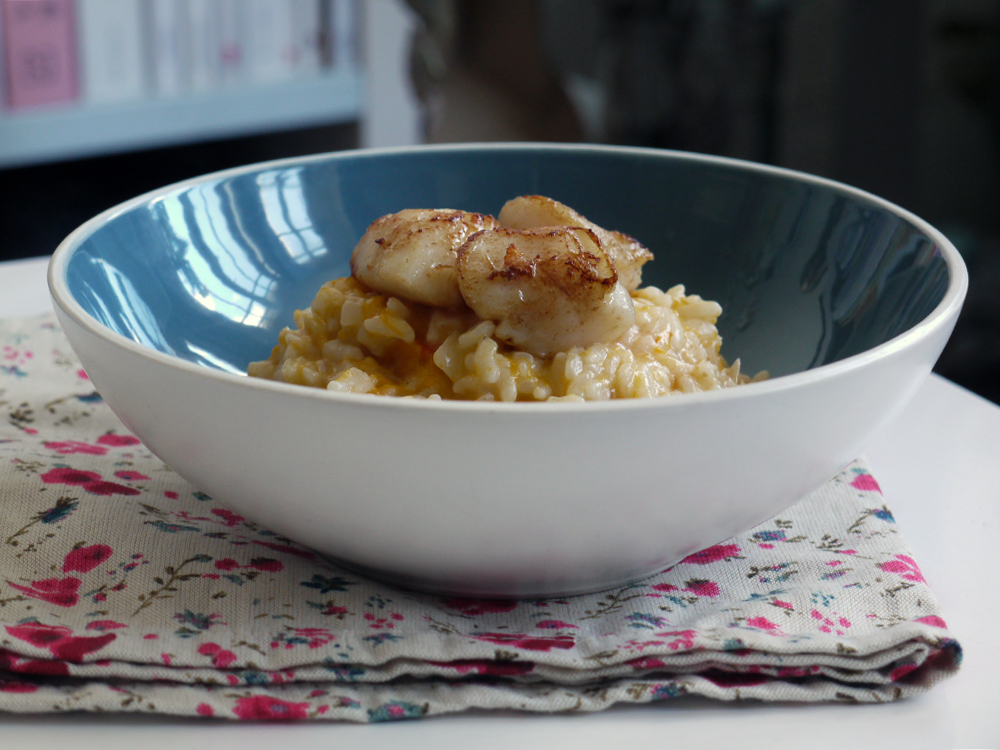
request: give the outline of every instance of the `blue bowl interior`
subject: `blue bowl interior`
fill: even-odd
[[[250,361],[266,358],[295,309],[307,307],[320,285],[332,278],[348,275],[350,251],[373,219],[404,208],[445,207],[496,214],[507,199],[522,194],[543,194],[567,203],[597,223],[635,236],[657,256],[644,268],[644,283],[666,288],[682,282],[689,292],[720,301],[725,311],[719,323],[727,358],[741,357],[745,372],[793,373],[861,353],[915,326],[943,299],[949,272],[936,244],[908,221],[843,189],[733,163],[637,149],[469,148],[363,154],[349,152],[259,168],[179,186],[117,214],[80,242],[67,262],[67,281],[71,294],[89,314],[117,333],[156,350],[211,367],[242,373]]]

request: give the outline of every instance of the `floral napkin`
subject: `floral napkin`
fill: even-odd
[[[247,719],[335,719],[366,722],[439,714],[473,708],[536,711],[593,711],[613,705],[698,695],[725,700],[882,702],[923,691],[958,669],[961,653],[873,478],[860,460],[788,511],[746,533],[690,556],[662,574],[612,590],[564,599],[497,601],[436,597],[403,590],[347,572],[311,551],[248,521],[182,480],[129,435],[93,388],[52,318],[0,321],[0,710],[16,712],[123,711]]]

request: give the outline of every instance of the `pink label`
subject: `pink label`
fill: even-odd
[[[0,0],[2,2],[7,76],[7,98],[9,106],[13,108],[76,100],[78,94],[78,76],[74,20],[74,5],[72,0]]]

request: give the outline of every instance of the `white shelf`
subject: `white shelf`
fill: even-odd
[[[362,75],[359,69],[344,69],[305,78],[262,84],[246,84],[209,93],[161,99],[153,98],[107,105],[77,105],[0,113],[0,168],[10,167],[189,142],[350,121],[360,119],[362,104]]]

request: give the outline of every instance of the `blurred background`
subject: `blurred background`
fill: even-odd
[[[0,0],[0,260],[47,255],[73,228],[105,208],[151,189],[206,172],[263,160],[331,150],[438,142],[520,140],[631,144],[718,154],[797,169],[849,183],[883,196],[933,223],[956,243],[970,268],[971,290],[954,336],[936,368],[941,374],[1000,404],[1000,263],[1000,0],[284,0]]]

